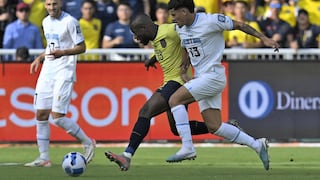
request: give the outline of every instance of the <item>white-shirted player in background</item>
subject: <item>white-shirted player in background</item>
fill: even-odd
[[[88,163],[91,161],[94,155],[95,145],[95,140],[89,138],[79,126],[77,123],[65,117],[67,113],[71,98],[74,83],[76,79],[76,72],[77,54],[85,52],[86,48],[81,30],[78,21],[70,15],[62,11],[62,0],[45,0],[45,6],[49,14],[43,21],[44,34],[47,42],[47,46],[45,52],[38,56],[32,63],[30,67],[30,73],[33,74],[37,71],[42,60],[44,62],[37,82],[34,99],[34,105],[37,111],[36,114],[37,121],[36,126],[36,132],[37,142],[40,154],[38,158],[32,162],[24,164],[25,166],[34,167],[51,167],[51,162],[49,156],[49,142],[50,132],[49,121],[48,121],[50,113],[52,112],[53,122],[82,143],[84,147],[84,154]]]
[[[221,14],[216,14],[194,13],[194,4],[193,0],[170,0],[168,5],[173,19],[177,24],[176,29],[180,37],[182,46],[186,49],[185,53],[190,55],[190,62],[186,57],[181,70],[185,71],[191,63],[195,71],[195,78],[190,80],[187,76],[183,76],[187,83],[180,87],[170,98],[169,103],[172,112],[177,124],[182,124],[189,121],[187,113],[185,108],[185,104],[189,104],[198,100],[202,116],[208,128],[211,133],[222,137],[235,143],[247,145],[257,152],[263,163],[265,169],[269,170],[269,165],[268,146],[266,138],[255,139],[236,127],[228,124],[221,121],[221,94],[226,84],[226,79],[224,66],[221,63],[223,52],[225,47],[225,43],[223,35],[223,30],[233,30],[237,29],[261,39],[265,45],[274,48],[278,52],[279,45],[274,41],[268,38],[248,25],[241,22],[235,21],[229,17]],[[183,145],[177,153],[167,159],[168,162],[174,162],[181,159],[187,159],[189,155],[194,155],[195,151],[192,142],[190,131],[186,130],[186,133],[182,135],[182,139],[190,139],[189,144]],[[188,129],[189,125],[184,127]]]

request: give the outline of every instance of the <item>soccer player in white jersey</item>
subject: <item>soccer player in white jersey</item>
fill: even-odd
[[[26,163],[25,166],[34,167],[51,167],[51,162],[49,156],[49,144],[50,132],[49,121],[48,121],[50,113],[52,114],[53,121],[57,126],[62,128],[69,134],[78,140],[83,144],[85,157],[88,163],[91,161],[94,155],[95,145],[95,140],[89,138],[77,123],[65,117],[67,113],[71,98],[74,83],[76,79],[76,64],[77,62],[76,55],[85,52],[86,48],[81,30],[77,20],[67,13],[62,11],[62,0],[45,0],[45,6],[49,14],[43,21],[44,34],[47,42],[47,46],[44,53],[40,54],[32,63],[30,67],[30,73],[33,74],[37,71],[42,61],[44,62],[37,82],[34,99],[34,105],[36,109],[36,132],[37,142],[40,154],[38,158],[30,163]]]
[[[169,99],[169,104],[175,120],[180,122],[184,121],[188,122],[189,120],[184,104],[188,104],[193,102],[198,101],[202,116],[208,128],[209,132],[222,137],[233,142],[246,145],[256,151],[263,163],[265,169],[268,170],[269,168],[268,143],[266,138],[255,139],[236,127],[228,124],[221,121],[221,93],[226,84],[226,79],[224,66],[221,63],[225,42],[223,36],[223,30],[233,30],[237,29],[261,39],[265,45],[274,48],[276,52],[280,46],[276,42],[268,38],[264,35],[258,32],[250,26],[244,23],[233,20],[229,17],[221,14],[216,14],[194,13],[194,4],[193,0],[170,0],[168,5],[174,22],[176,22],[176,30],[180,37],[182,46],[185,48],[185,53],[189,54],[190,62],[186,57],[183,62],[182,71],[185,71],[191,63],[195,71],[195,79],[185,78],[186,83],[177,90]],[[167,160],[172,161],[182,158],[181,154],[187,155],[193,154],[194,150],[190,142],[190,147],[183,145],[179,151]],[[179,135],[184,139],[191,139],[190,132],[183,135]]]

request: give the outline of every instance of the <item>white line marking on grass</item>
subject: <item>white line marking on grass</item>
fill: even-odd
[[[5,163],[0,163],[0,166],[13,166],[22,165],[23,163],[7,162],[3,162]]]

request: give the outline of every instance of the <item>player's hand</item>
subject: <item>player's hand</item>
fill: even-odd
[[[30,68],[30,74],[32,75],[37,72],[38,69],[40,65],[41,61],[41,59],[39,58],[37,58],[31,63]]]
[[[148,59],[144,61],[145,66],[147,71],[149,70],[149,67],[153,67],[153,68],[157,69],[156,64],[155,66],[155,61],[154,63],[152,59]]]
[[[263,39],[262,39],[264,44],[269,47],[272,47],[274,50],[274,52],[279,52],[279,47],[280,47],[278,43],[275,41],[269,38],[265,38]]]
[[[57,58],[59,58],[65,55],[65,52],[62,50],[54,50],[52,51],[51,51],[49,55],[53,56],[54,57],[53,60]]]

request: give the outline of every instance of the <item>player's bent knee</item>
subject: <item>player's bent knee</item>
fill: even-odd
[[[143,117],[149,119],[153,118],[151,117],[151,113],[149,109],[150,108],[148,108],[144,106],[144,107],[140,109],[139,113],[139,117]]]
[[[41,111],[39,110],[36,115],[37,120],[41,121],[48,120],[49,119],[50,111]]]
[[[177,100],[176,100],[172,98],[170,98],[168,102],[168,103],[171,109],[172,108],[176,106],[179,105]]]

